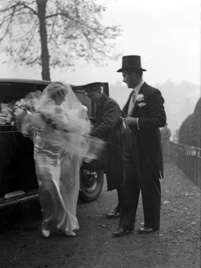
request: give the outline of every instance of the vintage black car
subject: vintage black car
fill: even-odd
[[[14,125],[8,124],[1,124],[0,127],[0,208],[4,208],[9,206],[15,204],[30,200],[34,198],[38,198],[38,188],[33,157],[33,144],[31,139],[25,137],[17,131]],[[37,80],[13,79],[0,79],[0,114],[2,109],[14,104],[18,100],[25,97],[29,92],[33,92],[38,90],[42,91],[51,81]],[[101,192],[103,185],[103,180],[104,172],[101,166],[94,164],[86,164],[84,163],[81,168],[80,173],[80,193],[79,198],[86,203],[97,199]],[[88,114],[91,119],[95,112],[95,107],[88,97],[84,95],[85,93],[83,86],[70,85],[79,99],[88,109]],[[102,83],[104,93],[108,94],[108,83]]]

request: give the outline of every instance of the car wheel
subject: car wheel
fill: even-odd
[[[103,171],[101,170],[95,170],[81,169],[80,172],[80,188],[79,199],[84,202],[90,202],[96,200],[100,194],[102,190],[103,186]]]

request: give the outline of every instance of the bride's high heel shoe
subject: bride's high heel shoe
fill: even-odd
[[[51,231],[49,229],[45,228],[45,224],[46,223],[42,222],[42,226],[41,231],[43,237],[46,238],[50,237],[51,233]]]
[[[76,235],[76,233],[72,231],[64,231],[64,234],[67,236],[71,237],[75,237]]]

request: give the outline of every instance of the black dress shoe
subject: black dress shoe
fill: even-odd
[[[147,227],[143,227],[138,230],[138,234],[145,234],[154,232],[160,230],[157,228],[151,228]]]
[[[111,212],[106,215],[107,220],[108,219],[112,219],[119,218],[120,217],[120,213],[116,210],[115,210]]]
[[[133,230],[126,229],[120,228],[117,229],[117,230],[113,232],[113,237],[117,237],[122,236],[124,235],[133,233]]]

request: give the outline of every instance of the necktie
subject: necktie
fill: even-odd
[[[135,91],[132,96],[133,100],[133,105],[135,105],[136,100],[136,96]]]
[[[131,96],[129,105],[128,110],[128,116],[130,116],[132,111],[133,110],[136,99],[136,96],[134,91]]]

